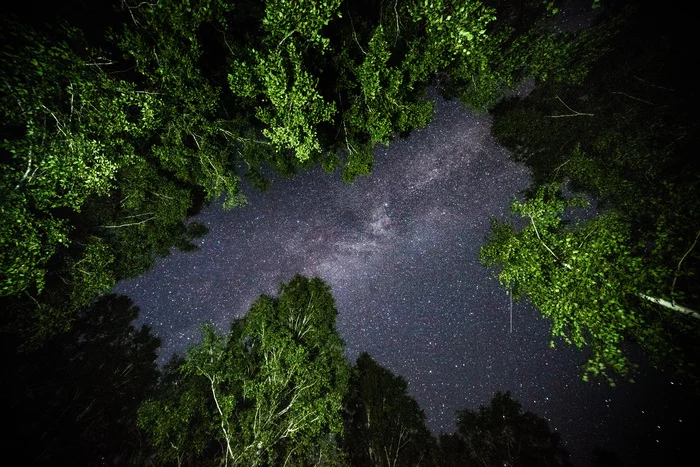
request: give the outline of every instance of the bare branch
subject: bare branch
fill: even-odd
[[[660,89],[673,92],[676,90],[674,89],[654,84],[647,81],[635,75],[634,78],[643,83],[649,86]]]
[[[700,236],[700,232],[699,230],[691,246],[686,252],[678,263],[676,273],[672,285],[670,294],[672,299],[672,304],[676,305],[673,296],[674,296],[674,292],[676,281],[680,272],[681,265],[687,256],[693,249],[697,243],[698,239]]]
[[[664,307],[681,313],[692,317],[696,319],[700,319],[700,313],[690,308],[675,304],[661,298],[654,297],[639,293],[638,296],[644,299],[649,301],[660,305]]]
[[[149,212],[147,213],[137,214],[129,216],[124,217],[123,219],[129,219],[133,218],[142,217],[155,214],[154,212]]]
[[[130,223],[117,225],[103,225],[99,227],[106,228],[110,228],[112,229],[125,227],[143,224],[147,222],[156,218],[156,216],[153,216],[149,218],[139,222]]]
[[[52,116],[56,122],[58,131],[62,134],[64,135],[64,137],[68,138],[68,136],[63,129],[63,126],[60,122],[54,113],[48,108],[44,105],[42,103],[42,107],[48,111]]]
[[[656,105],[651,102],[638,98],[623,92],[613,91],[610,92],[613,94],[622,95],[631,99],[635,100],[651,105]]]
[[[527,216],[529,217],[534,228],[537,236],[540,241],[545,248],[549,251],[558,262],[567,268],[567,269],[572,270],[572,268],[569,264],[562,262],[554,252],[545,244],[540,235],[537,228],[533,218],[532,216]]]
[[[576,117],[574,116],[594,116],[594,114],[589,113],[585,113],[579,112],[574,110],[570,107],[557,95],[558,96],[554,96],[571,112],[573,113],[569,114],[557,115],[552,115],[546,116],[549,118]]]
[[[21,184],[28,176],[31,169],[32,163],[31,151],[30,150],[29,156],[28,165],[26,170],[22,178],[17,184],[14,189],[17,190]]]
[[[351,15],[350,14],[349,9],[348,11],[348,16],[350,20],[353,36],[354,39],[359,48],[363,55],[366,55],[366,53],[360,44],[355,31],[354,27],[354,23]]]
[[[107,65],[111,65],[119,62],[115,61],[108,61],[106,62],[96,62],[84,63],[84,66],[94,66],[98,67]]]
[[[276,48],[276,51],[278,51],[281,45],[295,32],[296,32],[296,29],[294,29],[285,36],[278,44]]]

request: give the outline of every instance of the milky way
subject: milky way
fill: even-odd
[[[547,418],[567,442],[575,462],[587,458],[595,444],[622,450],[630,425],[649,431],[657,422],[650,404],[654,397],[642,378],[636,385],[625,384],[614,390],[601,383],[582,383],[580,368],[586,355],[561,343],[550,349],[548,323],[526,304],[514,304],[511,331],[509,298],[478,261],[478,250],[489,230],[489,216],[506,217],[510,199],[529,185],[528,170],[510,161],[507,152],[492,141],[489,116],[471,114],[455,102],[438,101],[433,122],[427,127],[377,150],[373,174],[344,185],[337,174],[329,175],[317,170],[276,182],[266,195],[249,191],[249,206],[225,212],[218,206],[208,207],[194,219],[208,226],[211,232],[198,242],[200,252],[176,253],[159,261],[152,271],[136,279],[120,283],[115,291],[131,296],[142,310],[139,321],[149,323],[163,341],[161,360],[199,339],[198,323],[210,320],[224,332],[232,320],[243,315],[257,295],[276,293],[280,282],[289,280],[296,273],[324,278],[332,287],[339,311],[338,326],[351,360],[363,350],[409,382],[409,390],[425,410],[428,425],[435,433],[453,431],[455,410],[487,404],[496,391],[510,391],[525,409]]]

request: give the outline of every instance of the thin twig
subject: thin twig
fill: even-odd
[[[673,281],[670,294],[672,299],[671,303],[675,306],[674,292],[676,281],[680,273],[680,270],[682,263],[688,255],[693,249],[697,243],[698,239],[700,236],[700,230],[696,235],[695,239],[691,246],[682,257],[677,266],[677,270]]]
[[[26,112],[19,98],[16,98],[17,103],[22,111],[22,113],[26,115]],[[6,80],[5,83],[5,84],[11,93],[13,92],[13,90],[12,88]]]
[[[553,172],[552,170],[552,174],[554,174],[560,170],[558,169],[560,169],[569,162],[570,162],[571,158],[570,158],[555,168]]]
[[[645,80],[636,75],[633,77],[639,81],[649,86],[668,91],[675,92],[675,89],[670,88],[658,85],[656,85]]]
[[[354,39],[363,55],[366,55],[366,53],[360,44],[356,34],[352,17],[348,8],[348,16],[350,20],[353,36]]]
[[[276,51],[278,51],[281,45],[295,32],[296,32],[296,29],[294,29],[285,36],[278,44],[276,48]]]
[[[62,126],[60,122],[54,113],[44,105],[42,103],[42,107],[48,111],[53,117],[57,124],[57,128],[67,139],[68,137],[68,135],[63,131]]]
[[[399,17],[397,9],[397,6],[398,0],[395,0],[394,5],[394,10],[396,17],[396,36],[394,45],[395,47],[397,42],[398,42],[400,30],[399,25]]]
[[[31,169],[32,163],[31,151],[30,150],[29,155],[28,166],[22,178],[17,184],[14,189],[17,190],[22,183],[28,176]]]
[[[562,262],[554,252],[545,244],[540,235],[537,228],[533,218],[532,216],[529,216],[532,224],[535,230],[536,234],[538,238],[542,244],[553,256],[557,261],[568,269],[571,270],[572,268],[569,264]]]
[[[147,222],[156,218],[156,216],[154,216],[139,222],[130,223],[117,225],[103,225],[99,227],[106,228],[113,228],[111,229],[126,227],[130,226],[143,224]]]
[[[585,113],[579,112],[574,110],[570,107],[557,95],[558,96],[555,96],[568,110],[572,112],[571,114],[555,115],[550,115],[546,117],[551,118],[560,118],[564,117],[585,116],[594,116],[594,114],[589,113]]]
[[[656,105],[651,102],[636,97],[623,92],[615,91],[611,91],[612,94],[622,95],[631,99],[635,100],[651,105]]]
[[[155,213],[153,212],[149,212],[147,213],[137,214],[129,216],[124,217],[123,219],[129,219],[133,218],[142,217],[149,215],[153,215]]]
[[[119,62],[114,61],[110,61],[108,62],[96,62],[84,63],[84,66],[94,66],[99,67],[105,65],[109,65],[114,64]]]

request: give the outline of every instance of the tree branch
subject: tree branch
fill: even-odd
[[[656,105],[651,102],[638,98],[623,92],[615,91],[611,91],[612,94],[622,95],[631,99],[635,100],[651,105]]]
[[[214,400],[218,411],[221,417],[221,428],[225,438],[227,446],[227,451],[233,461],[234,459],[234,455],[230,443],[230,435],[226,429],[225,424],[227,424],[226,420],[217,398],[214,383],[214,377],[211,377],[200,369],[200,370],[210,381],[211,389]]]
[[[545,244],[540,235],[537,228],[533,218],[532,216],[527,216],[531,218],[531,222],[535,230],[536,234],[538,238],[542,244],[553,256],[558,262],[567,268],[567,269],[572,270],[572,266],[568,264],[561,261],[555,253]]]
[[[103,225],[99,227],[106,228],[119,228],[142,224],[147,222],[156,218],[156,216],[153,216],[149,218],[139,222],[130,223],[117,225]]]
[[[677,270],[672,284],[670,295],[672,300],[672,304],[676,305],[673,297],[674,296],[674,292],[676,281],[680,272],[681,265],[687,256],[693,249],[697,243],[698,239],[700,236],[700,230],[696,235],[695,239],[691,246],[682,257],[677,266]]]
[[[574,110],[570,107],[557,95],[558,96],[554,96],[571,112],[573,113],[569,114],[557,115],[552,115],[546,116],[549,118],[576,117],[574,116],[594,116],[594,114],[589,113],[585,113],[579,112]]]
[[[700,320],[700,313],[690,308],[675,304],[661,298],[654,297],[639,293],[638,296],[644,299],[662,306],[669,309],[673,310]]]

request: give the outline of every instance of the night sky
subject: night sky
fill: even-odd
[[[621,383],[616,389],[599,382],[582,383],[580,367],[586,354],[560,342],[551,350],[548,322],[526,304],[514,304],[512,329],[510,333],[509,297],[478,260],[478,252],[489,230],[489,216],[508,216],[509,200],[530,184],[527,169],[510,161],[507,151],[496,144],[490,135],[490,116],[468,113],[457,101],[438,101],[433,122],[426,128],[377,150],[373,173],[346,186],[338,174],[326,175],[320,169],[275,183],[265,195],[248,190],[249,206],[225,212],[218,205],[206,208],[195,219],[210,228],[209,234],[196,242],[202,249],[193,253],[174,253],[158,262],[152,271],[136,279],[119,283],[115,291],[131,296],[141,309],[140,321],[151,324],[154,332],[162,338],[161,361],[199,339],[199,322],[210,321],[225,332],[233,319],[241,317],[260,294],[276,294],[279,283],[288,280],[296,273],[324,278],[332,287],[339,313],[338,326],[351,360],[365,350],[381,364],[408,380],[409,390],[425,411],[428,424],[435,434],[453,431],[455,410],[487,404],[497,390],[509,390],[524,408],[546,418],[562,436],[576,464],[585,466],[595,445],[618,451],[623,459],[630,452],[639,454],[639,435],[648,450],[664,443],[688,424],[681,409],[666,406],[680,401],[679,384],[657,374],[637,377],[637,384]]]

